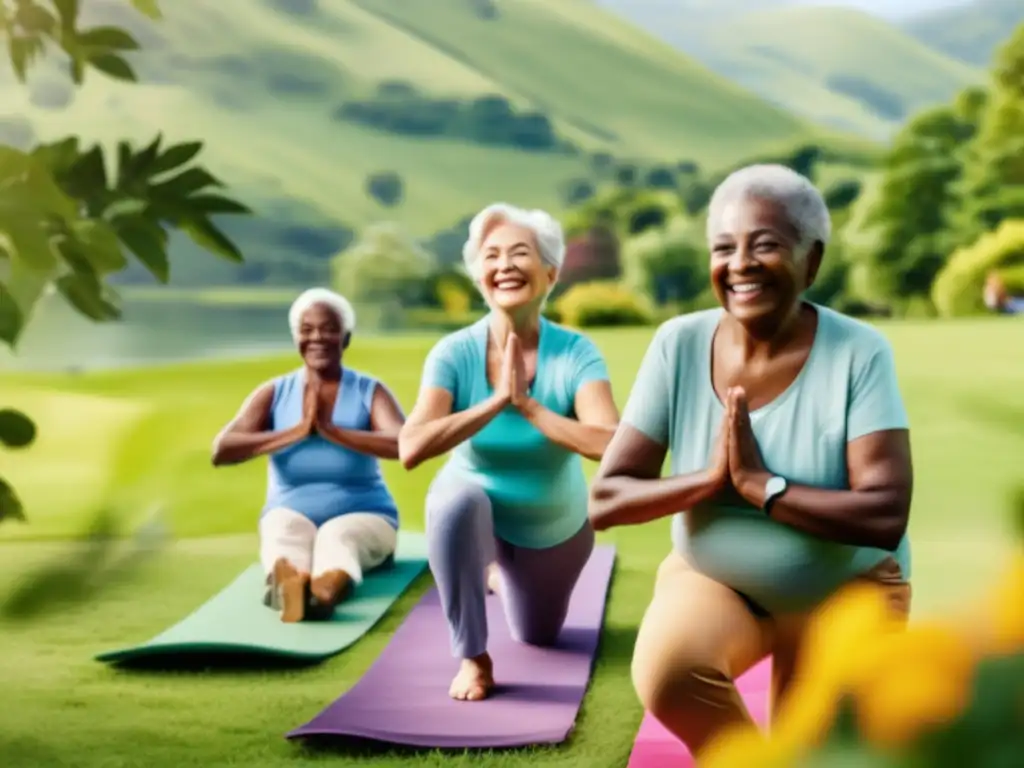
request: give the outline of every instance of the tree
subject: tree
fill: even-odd
[[[707,289],[709,279],[707,250],[694,222],[682,218],[671,222],[663,229],[650,229],[632,238],[624,245],[624,257],[626,281],[633,290],[651,296],[657,304],[694,301]]]
[[[873,244],[862,255],[875,296],[865,297],[886,301],[928,297],[934,277],[944,264],[950,250],[950,217],[957,200],[956,185],[963,171],[963,158],[959,149],[974,135],[975,125],[958,105],[933,108],[917,116],[896,137],[884,163],[880,186],[866,217],[865,226],[874,232]]]
[[[127,267],[130,256],[142,264],[162,284],[170,278],[168,242],[170,230],[182,231],[205,250],[235,263],[243,260],[237,247],[212,220],[219,214],[249,214],[248,207],[216,191],[225,185],[196,161],[203,147],[201,140],[166,146],[160,134],[141,149],[124,140],[117,143],[115,162],[109,162],[102,145],[83,146],[76,136],[34,145],[24,151],[0,144],[0,341],[14,349],[38,299],[52,288],[78,312],[98,323],[120,319],[118,300],[107,279]],[[30,68],[49,52],[60,51],[69,59],[69,80],[78,87],[93,70],[120,81],[136,82],[135,72],[124,56],[140,46],[127,31],[111,26],[79,29],[79,0],[0,0],[0,34],[17,80],[24,85]],[[36,429],[29,417],[9,408],[0,412],[0,446],[23,449],[33,442]],[[0,477],[0,519],[24,519],[24,508],[12,486]],[[161,18],[156,0],[128,0],[138,11],[153,20]]]
[[[1024,218],[1024,25],[1020,25],[995,57],[988,99],[981,105],[971,104],[980,115],[977,134],[969,148],[966,167],[960,192],[959,214],[956,218],[956,245],[964,245],[973,242],[983,233],[994,229],[1003,221],[1010,218]]]
[[[374,309],[382,313],[382,321],[390,325],[397,323],[403,309],[431,302],[434,297],[428,296],[431,287],[429,279],[436,268],[431,254],[405,233],[397,224],[385,222],[368,227],[355,244],[335,257],[334,262],[335,281],[339,290],[356,305]]]
[[[367,193],[379,203],[389,208],[397,205],[402,201],[404,190],[402,178],[396,171],[383,171],[367,176],[365,188]]]

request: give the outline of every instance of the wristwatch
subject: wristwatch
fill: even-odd
[[[788,483],[786,479],[780,476],[772,476],[767,481],[765,487],[765,493],[762,511],[770,517],[772,504],[781,496],[785,493],[788,487]]]

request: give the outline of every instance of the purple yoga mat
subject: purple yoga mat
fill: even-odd
[[[615,554],[613,546],[596,547],[576,586],[560,639],[552,648],[539,648],[518,643],[511,639],[498,596],[488,596],[489,648],[495,664],[496,691],[485,701],[459,702],[448,697],[448,687],[459,665],[450,653],[448,631],[436,589],[430,589],[402,623],[386,648],[358,683],[308,723],[286,734],[289,739],[313,736],[346,736],[421,748],[499,748],[563,742],[572,730],[592,671]]]

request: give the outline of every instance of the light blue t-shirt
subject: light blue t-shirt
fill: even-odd
[[[305,516],[318,526],[338,516],[354,512],[378,514],[397,528],[399,523],[396,504],[383,478],[377,458],[336,444],[317,434],[272,454],[268,464],[268,489],[263,514],[277,507],[288,508]],[[367,375],[345,367],[342,374],[332,415],[333,424],[342,429],[366,431],[371,430],[371,408],[378,381]],[[271,411],[271,430],[290,429],[300,423],[303,413],[306,374],[303,368],[275,379]]]
[[[552,547],[569,539],[580,530],[587,520],[588,491],[580,456],[550,441],[510,404],[470,439],[455,447],[434,484],[475,484],[487,494],[493,506],[495,535],[515,546],[538,549]],[[539,333],[536,376],[529,395],[546,408],[562,416],[573,417],[576,392],[588,382],[608,379],[607,367],[597,347],[584,335],[542,319]],[[490,318],[485,318],[441,340],[427,356],[421,386],[445,389],[453,396],[453,412],[464,411],[494,395],[486,371]]]
[[[817,305],[817,332],[806,364],[792,384],[773,401],[750,413],[752,427],[767,470],[795,484],[838,490],[849,488],[846,458],[846,443],[876,431],[908,428],[908,421],[897,382],[893,355],[888,341],[873,327]],[[702,573],[744,594],[770,612],[803,609],[819,601],[847,581],[872,569],[890,555],[896,558],[905,578],[909,578],[910,554],[906,536],[895,552],[828,542],[771,519],[731,491],[673,517],[672,536],[675,549]],[[725,411],[713,388],[711,374],[712,341],[723,310],[715,309],[674,318],[660,326],[645,356],[622,419],[670,450],[672,474],[688,474],[708,467]]]

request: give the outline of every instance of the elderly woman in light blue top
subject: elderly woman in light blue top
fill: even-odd
[[[289,312],[289,323],[303,366],[259,386],[245,401],[238,413],[215,439],[212,459],[215,466],[237,464],[268,454],[268,487],[260,521],[260,556],[268,581],[267,605],[279,611],[283,622],[330,618],[336,605],[362,580],[364,573],[387,562],[395,551],[399,518],[394,500],[382,476],[378,459],[397,459],[397,436],[405,417],[389,389],[375,378],[341,364],[355,328],[356,315],[347,299],[329,290],[315,287],[299,296]]]
[[[807,179],[782,166],[751,166],[729,176],[712,196],[708,217],[711,283],[722,307],[671,319],[658,329],[639,370],[621,423],[592,486],[591,518],[596,529],[649,522],[672,515],[672,550],[659,569],[653,598],[641,626],[632,660],[634,684],[646,708],[697,755],[726,727],[751,723],[732,681],[769,653],[773,658],[773,700],[783,696],[791,681],[809,612],[838,589],[856,580],[881,585],[896,616],[904,621],[909,611],[909,547],[906,536],[912,485],[909,431],[890,345],[878,330],[801,298],[816,276],[830,236],[830,216],[821,195]],[[667,451],[671,453],[671,476],[659,478]]]
[[[484,579],[500,595],[513,636],[519,641],[541,645],[554,643],[562,628],[573,588],[593,549],[594,535],[587,518],[587,488],[580,456],[600,459],[618,421],[605,363],[595,345],[583,335],[548,321],[540,313],[562,265],[565,249],[561,226],[548,214],[495,203],[472,219],[463,260],[492,310],[486,318],[441,340],[428,355],[417,402],[398,438],[401,461],[410,468],[454,448],[429,491],[426,506],[429,559],[450,628],[452,652],[462,662],[449,691],[458,700],[483,700],[494,686],[494,666],[488,653]]]

